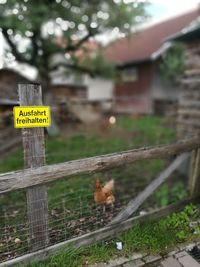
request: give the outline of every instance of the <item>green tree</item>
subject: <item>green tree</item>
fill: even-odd
[[[175,43],[170,47],[164,55],[162,64],[160,66],[160,71],[162,79],[172,84],[176,84],[183,73],[185,68],[184,61],[184,45],[181,43]]]
[[[107,73],[107,69],[102,66],[103,62],[99,55],[89,60],[81,61],[77,55],[76,51],[82,47],[90,38],[115,28],[122,32],[128,32],[136,24],[145,18],[145,2],[118,0],[0,0],[0,28],[5,39],[9,47],[10,51],[18,62],[28,64],[37,68],[41,80],[47,85],[50,81],[49,74],[53,69],[57,68],[60,64],[52,66],[52,57],[56,54],[62,54],[63,58],[67,56],[70,60],[62,62],[62,65],[73,70],[86,72],[92,75],[99,74],[103,72]],[[62,46],[57,40],[56,35],[61,35],[63,41]],[[22,41],[17,40],[26,40],[27,46],[20,48]]]

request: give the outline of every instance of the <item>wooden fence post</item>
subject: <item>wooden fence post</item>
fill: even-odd
[[[190,195],[194,196],[199,194],[200,196],[200,149],[198,149],[194,151],[191,157],[190,170],[189,185],[189,189]]]
[[[29,248],[31,251],[35,251],[45,247],[48,245],[48,210],[47,189],[45,185],[40,185],[28,188],[26,193],[27,197],[27,210],[29,233]],[[22,128],[22,134],[24,154],[24,162],[25,168],[30,168],[39,167],[45,164],[45,158],[44,135],[44,128]],[[42,106],[42,90],[40,84],[19,84],[18,88],[19,90],[19,94],[20,106]]]

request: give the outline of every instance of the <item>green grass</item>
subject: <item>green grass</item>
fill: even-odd
[[[93,156],[120,151],[142,146],[151,146],[155,144],[163,144],[173,142],[175,139],[175,131],[172,129],[167,127],[163,118],[146,116],[136,119],[129,117],[119,117],[117,120],[117,124],[111,128],[109,133],[107,135],[103,135],[90,132],[86,134],[82,133],[74,133],[74,135],[66,138],[47,138],[46,143],[46,152],[47,164],[59,163],[61,162]],[[134,179],[142,181],[150,181],[164,166],[164,160],[143,161],[124,168],[123,167],[114,169],[108,173],[118,180],[123,177],[124,182],[134,174]],[[81,176],[67,181],[63,180],[55,183],[49,189],[49,196],[50,200],[55,198],[58,194],[64,194],[67,187],[74,189],[88,187],[88,183],[91,183],[91,178],[86,179]],[[23,158],[22,149],[18,149],[18,150],[6,157],[0,161],[0,173],[11,171],[23,168]],[[13,202],[16,198],[19,204],[20,200],[24,201],[24,195],[12,192],[0,198],[0,203],[4,204]]]
[[[175,138],[175,133],[174,129],[167,127],[164,119],[159,117],[153,116],[146,116],[136,119],[128,118],[124,119],[123,117],[118,120],[117,124],[126,131],[135,133],[135,136],[133,141],[136,146],[139,145],[149,145],[160,144],[164,144],[172,142]]]
[[[58,255],[51,257],[46,261],[37,263],[30,264],[29,267],[42,267],[47,266],[51,267],[56,266],[62,267],[66,266],[71,267],[79,267],[98,262],[108,262],[112,257],[123,256],[128,257],[135,252],[142,252],[154,254],[164,254],[171,250],[174,246],[187,240],[193,240],[200,236],[200,224],[195,224],[195,226],[191,226],[191,221],[198,221],[200,217],[197,209],[194,205],[190,204],[182,211],[171,215],[158,221],[141,223],[135,223],[130,230],[125,233],[118,236],[111,240],[98,243],[88,247],[77,248],[69,247],[60,251]],[[123,251],[117,251],[116,246],[116,241],[121,241],[123,245]]]
[[[170,128],[165,124],[165,120],[163,118],[146,116],[138,119],[134,119],[130,117],[118,117],[116,125],[110,128],[110,134],[101,135],[91,131],[86,133],[76,133],[76,130],[73,136],[62,138],[47,138],[46,145],[47,163],[49,164],[86,157],[98,155],[105,153],[110,153],[140,146],[151,146],[157,144],[164,144],[173,142],[175,139],[175,133],[174,129]],[[11,154],[0,161],[0,173],[15,170],[23,167],[23,158],[22,149],[18,149],[17,151]],[[128,138],[126,134],[129,134]]]

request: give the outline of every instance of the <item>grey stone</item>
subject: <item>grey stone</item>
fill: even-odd
[[[175,254],[175,258],[179,258],[183,257],[187,255],[187,252],[186,251],[182,251],[180,252],[179,252]]]
[[[141,267],[145,266],[145,263],[140,259],[135,259],[137,260],[130,261],[127,263],[122,266],[124,267]]]
[[[200,264],[195,260],[187,253],[185,256],[181,257],[178,258],[178,260],[181,264],[183,267],[200,267]]]
[[[149,255],[147,256],[142,259],[145,263],[149,263],[160,260],[161,258],[161,256],[159,255]]]
[[[180,263],[174,258],[172,256],[170,257],[169,257],[165,259],[161,262],[161,266],[164,267],[181,267]]]

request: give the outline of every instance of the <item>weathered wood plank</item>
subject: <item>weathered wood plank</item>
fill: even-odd
[[[189,186],[190,196],[199,194],[200,190],[200,149],[197,149],[193,154],[191,160],[191,168],[189,182]]]
[[[138,222],[142,223],[146,221],[155,221],[172,213],[181,211],[185,206],[190,203],[195,203],[193,204],[199,203],[200,199],[199,196],[195,198],[191,198],[169,206],[164,208],[158,209],[152,212],[147,213],[147,214],[134,217],[120,223],[110,226],[105,227],[90,233],[60,243],[32,253],[30,253],[12,260],[2,263],[0,263],[0,267],[7,267],[16,266],[17,264],[21,264],[26,265],[26,264],[47,259],[48,257],[57,253],[62,249],[73,246],[77,247],[86,246],[108,238],[110,238],[119,234],[126,231],[132,227],[134,223]]]
[[[158,187],[165,182],[174,171],[188,158],[188,154],[183,154],[179,156],[165,169],[165,170],[161,172],[161,174],[148,185],[140,194],[128,203],[127,207],[120,212],[110,223],[110,224],[114,224],[127,219],[135,212]]]
[[[200,111],[198,110],[187,108],[189,109],[183,108],[185,109],[179,109],[178,111],[178,115],[185,115],[193,117],[198,117],[199,119],[200,115]]]
[[[196,119],[192,117],[190,118],[185,119],[183,118],[178,118],[177,120],[177,124],[181,125],[182,127],[182,125],[186,127],[191,127],[195,128],[200,127],[200,122],[199,118],[196,118]]]
[[[183,79],[182,78],[181,83],[186,84],[199,84],[200,83],[200,79],[198,78],[191,78],[189,79]]]
[[[17,171],[1,174],[0,175],[0,193],[8,192],[14,190],[29,187],[34,185],[43,184],[58,180],[60,178],[73,176],[78,175],[88,174],[109,169],[142,160],[147,159],[166,158],[196,149],[200,147],[200,138],[195,138],[173,144],[161,146],[146,148],[137,149],[94,157],[57,164],[30,169],[26,169],[21,171]]]
[[[199,101],[195,101],[194,99],[194,101],[188,100],[183,100],[179,102],[179,107],[181,110],[185,108],[199,109],[200,107],[200,103]]]
[[[47,190],[46,185],[37,185],[27,189],[26,193],[27,199],[27,212],[29,231],[29,247],[31,251],[35,251],[40,249],[46,247],[48,243],[48,203]],[[44,128],[26,128],[22,130],[22,135],[24,154],[24,162],[25,168],[33,168],[43,166],[45,163],[44,135]],[[40,84],[19,84],[19,98],[21,106],[42,106],[42,90]]]

